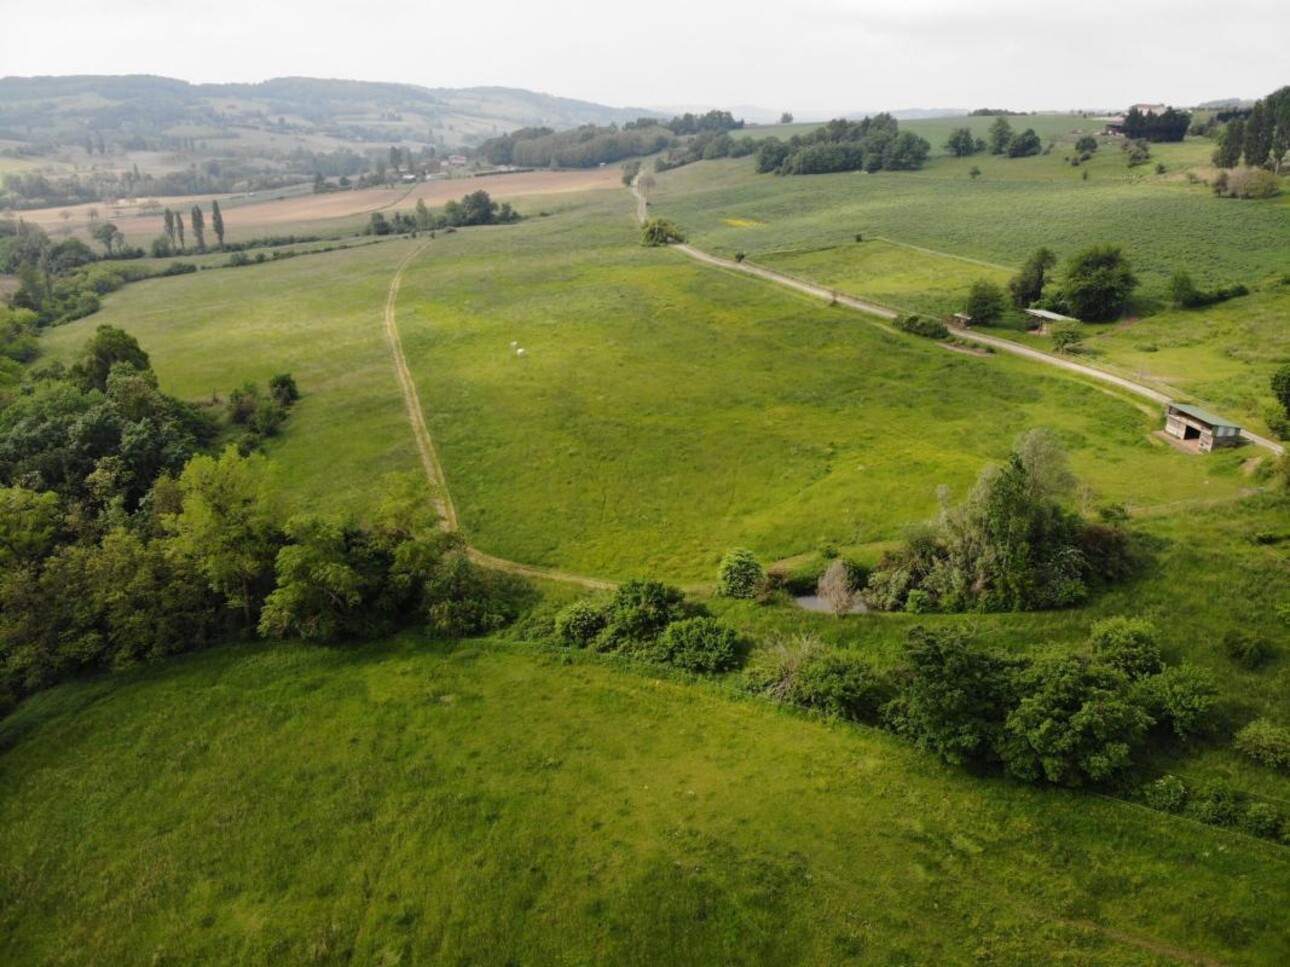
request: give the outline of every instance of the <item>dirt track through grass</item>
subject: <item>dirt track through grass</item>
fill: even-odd
[[[838,291],[762,267],[717,257],[687,244],[677,244],[670,247],[706,264],[758,277],[889,322],[899,314],[892,309],[846,295]],[[966,330],[955,332],[959,337],[1113,385],[1161,404],[1170,403],[1171,397],[1135,381],[1080,363],[1064,359],[1000,338]],[[1283,446],[1248,430],[1241,430],[1243,438],[1280,456],[1286,454]],[[642,222],[648,208],[637,183],[633,182],[631,189],[637,200],[637,216]]]
[[[397,301],[405,271],[414,259],[425,251],[429,242],[412,250],[398,265],[389,283],[383,314],[385,332],[424,474],[433,494],[432,501],[438,512],[443,530],[454,533],[460,532],[458,517],[434,443],[425,420],[423,407],[403,350],[397,323]],[[574,584],[593,589],[610,589],[616,586],[612,582],[507,560],[487,554],[467,545],[467,552],[471,560],[482,566],[521,576]]]

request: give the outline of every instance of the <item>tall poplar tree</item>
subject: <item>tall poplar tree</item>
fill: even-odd
[[[184,250],[185,246],[184,233],[184,226],[181,212],[174,212],[174,222],[178,240],[178,246],[180,250]]]
[[[191,210],[190,222],[193,235],[199,250],[205,250],[204,231],[205,230],[204,219],[202,211],[198,205],[194,205]]]
[[[164,211],[164,230],[173,248],[176,241],[175,218],[175,213],[167,207]]]
[[[219,247],[223,249],[225,229],[221,211],[217,200],[212,200],[211,220],[211,224],[217,238]]]

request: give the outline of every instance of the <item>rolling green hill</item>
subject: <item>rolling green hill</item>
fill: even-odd
[[[1026,789],[957,772],[880,733],[803,722],[760,703],[728,701],[717,691],[534,656],[513,645],[485,642],[448,647],[401,641],[336,649],[274,644],[229,648],[106,680],[69,685],[36,697],[0,726],[0,959],[9,964],[411,964],[1094,964],[1121,967],[1182,963],[1273,964],[1290,957],[1281,915],[1290,889],[1290,869],[1279,847],[1084,794]]]

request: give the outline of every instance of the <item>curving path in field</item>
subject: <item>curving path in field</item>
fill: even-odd
[[[676,244],[669,247],[705,264],[754,276],[886,321],[896,318],[900,314],[890,308],[840,293],[835,290],[762,267],[717,257],[687,244]],[[1171,402],[1171,397],[1136,381],[1072,360],[1060,358],[1002,338],[968,330],[956,330],[957,337],[1055,367],[1117,387],[1160,404]],[[1242,438],[1279,456],[1285,455],[1285,446],[1243,429]],[[637,218],[643,222],[647,212],[647,202],[634,181],[631,189],[637,200]]]
[[[384,329],[423,471],[433,493],[432,502],[439,514],[441,529],[451,533],[460,533],[459,521],[434,442],[425,420],[423,407],[403,350],[397,322],[397,301],[405,271],[415,258],[426,250],[430,243],[424,242],[411,250],[398,265],[389,283],[383,314]],[[466,544],[466,553],[470,559],[481,566],[521,576],[574,584],[591,589],[611,589],[617,586],[613,582],[498,558]]]

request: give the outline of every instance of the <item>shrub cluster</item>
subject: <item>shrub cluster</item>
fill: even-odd
[[[557,638],[563,645],[669,664],[692,672],[719,672],[735,667],[740,657],[739,641],[735,633],[696,608],[688,607],[680,590],[657,581],[635,580],[622,584],[609,599],[599,602],[579,600],[564,608],[555,618],[554,629]]]
[[[950,334],[948,327],[939,320],[917,314],[903,315],[893,320],[892,325],[901,331],[936,340],[943,340],[949,338]]]
[[[1244,167],[1220,171],[1210,184],[1214,193],[1220,197],[1243,199],[1266,199],[1278,196],[1282,189],[1282,180],[1273,172],[1262,168]]]
[[[225,406],[227,418],[232,425],[245,428],[248,434],[239,447],[244,455],[257,447],[263,439],[277,435],[291,407],[301,398],[296,384],[291,374],[283,373],[271,377],[267,392],[262,393],[258,385],[252,381],[248,381],[241,387],[230,392]]]
[[[1162,811],[1182,815],[1208,825],[1235,829],[1246,834],[1290,844],[1290,822],[1273,803],[1246,796],[1220,779],[1189,786],[1178,776],[1166,775],[1141,786],[1137,797],[1147,806]]]
[[[847,720],[874,723],[879,720],[882,708],[891,696],[891,683],[856,652],[829,648],[812,636],[800,636],[778,642],[758,653],[756,660],[744,671],[745,690],[779,701]]]
[[[1061,505],[1060,498],[1072,492],[1075,482],[1067,467],[1063,449],[1050,431],[1035,430],[1021,436],[1004,466],[986,468],[962,504],[945,508],[937,522],[911,532],[902,547],[886,554],[870,577],[866,597],[871,605],[885,610],[928,611],[1021,611],[1070,606],[1084,600],[1093,588],[1124,577],[1132,567],[1127,534],[1107,526],[1089,524]]]
[[[1129,771],[1152,730],[1158,738],[1191,736],[1206,724],[1216,689],[1211,681],[1186,666],[1166,667],[1156,663],[1155,632],[1147,623],[1118,618],[1093,630],[1092,654],[1034,660],[1018,658],[979,646],[958,629],[929,630],[919,626],[908,633],[902,664],[883,675],[853,650],[831,648],[808,636],[778,641],[757,652],[744,673],[745,689],[774,700],[889,729],[951,763],[993,768],[1027,781],[1074,786],[1112,783]],[[1106,660],[1116,656],[1136,671],[1133,677]]]
[[[1290,728],[1276,724],[1266,719],[1257,719],[1246,726],[1238,733],[1234,741],[1234,748],[1244,755],[1266,766],[1285,771],[1290,771]]]
[[[1242,284],[1219,287],[1209,291],[1198,289],[1188,273],[1180,270],[1173,275],[1169,283],[1168,290],[1171,303],[1177,308],[1198,308],[1220,303],[1231,299],[1245,296],[1249,294],[1248,288]]]

